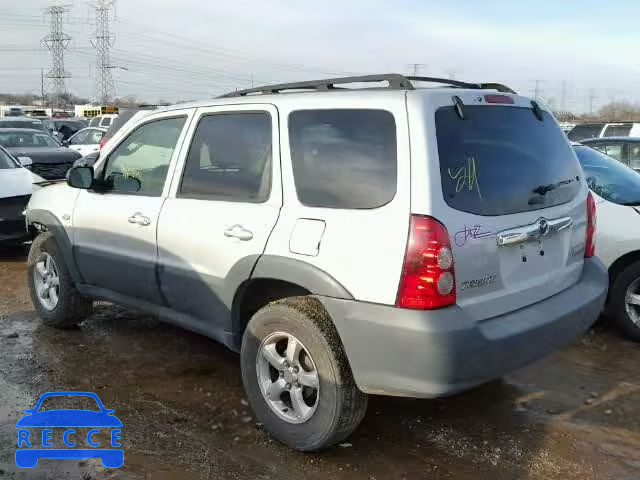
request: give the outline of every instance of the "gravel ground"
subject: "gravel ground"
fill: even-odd
[[[600,326],[570,347],[498,381],[450,398],[435,401],[372,397],[365,420],[348,442],[321,454],[298,454],[277,443],[256,423],[244,399],[238,357],[210,339],[171,326],[137,312],[104,304],[79,329],[60,331],[42,326],[35,316],[26,291],[25,259],[21,252],[0,252],[0,478],[23,479],[262,479],[478,479],[640,479],[640,371],[635,362],[640,359],[640,346],[622,340],[615,332]],[[126,464],[118,470],[103,469],[99,461],[43,460],[32,470],[19,470],[13,462],[18,433],[15,424],[26,408],[31,408],[42,393],[56,390],[84,390],[96,392],[108,409],[113,407],[124,424],[122,438]]]

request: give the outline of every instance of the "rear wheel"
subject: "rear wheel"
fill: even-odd
[[[81,296],[74,285],[63,258],[53,236],[49,231],[38,236],[34,241],[31,247],[28,258],[28,282],[32,303],[38,315],[45,324],[59,328],[70,328],[80,323],[92,313],[93,307],[92,299]]]
[[[626,267],[613,281],[610,292],[608,311],[609,315],[615,323],[624,336],[634,341],[640,342],[640,262],[635,262]]]
[[[366,413],[367,397],[356,386],[339,337],[330,319],[320,303],[312,298],[298,297],[269,304],[258,311],[252,318],[244,333],[241,355],[243,380],[250,404],[260,420],[274,437],[292,448],[303,451],[317,451],[341,441],[354,431]]]

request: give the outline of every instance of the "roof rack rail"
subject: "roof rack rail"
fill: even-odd
[[[503,85],[496,83],[470,83],[448,79],[432,77],[422,77],[406,76],[398,74],[381,74],[377,75],[354,76],[308,81],[271,85],[235,91],[222,95],[217,98],[227,98],[240,97],[252,94],[274,94],[286,90],[306,90],[327,91],[341,89],[335,85],[341,85],[355,83],[364,83],[387,82],[388,86],[383,88],[398,90],[414,90],[415,88],[412,82],[418,81],[421,82],[438,83],[458,88],[481,89],[494,89],[506,93],[516,93],[511,89]]]

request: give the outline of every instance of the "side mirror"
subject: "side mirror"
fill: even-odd
[[[70,141],[68,140],[62,140],[61,142],[62,146],[67,147],[70,145]]]
[[[94,175],[94,171],[93,167],[85,166],[77,166],[71,168],[67,173],[67,184],[73,188],[84,189],[89,189],[93,185]]]
[[[24,167],[27,167],[32,165],[33,163],[32,159],[29,157],[18,157],[18,160],[20,164]]]

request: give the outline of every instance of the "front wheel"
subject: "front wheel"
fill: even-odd
[[[31,299],[35,310],[45,324],[59,328],[70,328],[80,323],[92,313],[93,307],[92,299],[83,297],[76,289],[54,237],[49,231],[39,235],[34,241],[31,247],[28,258],[28,282]]]
[[[357,388],[339,337],[330,319],[321,304],[313,298],[299,297],[268,304],[254,315],[245,330],[241,352],[242,376],[250,404],[257,416],[271,434],[286,445],[301,451],[318,451],[342,440],[354,431],[365,415],[368,397]]]
[[[640,342],[640,262],[635,262],[628,266],[613,280],[610,291],[608,305],[608,314],[625,337],[631,340]]]

